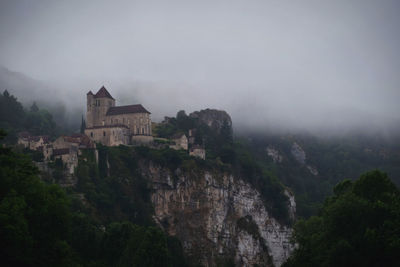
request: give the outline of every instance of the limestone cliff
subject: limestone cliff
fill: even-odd
[[[215,266],[216,262],[226,259],[233,259],[236,266],[251,266],[255,264],[263,266],[280,266],[287,258],[293,249],[289,241],[292,229],[281,224],[269,215],[258,192],[243,180],[230,174],[205,172],[201,173],[185,172],[178,170],[174,173],[155,164],[147,162],[141,167],[142,173],[153,184],[152,201],[155,208],[155,220],[171,235],[178,237],[181,241],[187,255],[198,263],[205,266]],[[295,207],[294,198],[290,193],[286,192],[290,199],[289,211],[294,217]]]
[[[228,127],[232,127],[232,122],[231,118],[227,112],[222,110],[210,109],[204,109],[206,110],[196,111],[188,115],[192,118],[198,118],[200,122],[204,123],[205,124],[217,132],[220,132],[221,130],[224,126],[224,124]]]

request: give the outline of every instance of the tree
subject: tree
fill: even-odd
[[[2,260],[2,265],[7,266],[71,266],[71,249],[66,240],[70,218],[70,211],[67,197],[60,187],[56,185],[45,185],[38,177],[39,171],[32,163],[30,158],[25,155],[15,153],[9,148],[0,146],[0,240],[1,244],[0,253]]]
[[[83,117],[83,114],[82,117],[80,130],[80,133],[83,134],[86,128],[86,123]]]
[[[233,141],[233,131],[231,126],[228,121],[229,120],[224,119],[223,123],[221,127],[220,134],[224,141],[227,143],[231,144]]]
[[[400,266],[400,210],[400,191],[385,174],[376,170],[364,174],[356,181],[345,180],[337,185],[334,189],[334,195],[326,200],[319,216],[314,216],[307,220],[301,220],[295,225],[294,240],[299,246],[284,266]]]
[[[32,106],[30,107],[30,111],[33,112],[38,112],[39,110],[38,106],[37,106],[36,102],[33,102]]]

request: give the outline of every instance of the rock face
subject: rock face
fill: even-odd
[[[300,164],[304,165],[305,163],[306,158],[306,154],[304,150],[296,143],[293,143],[291,150],[291,153],[293,156]]]
[[[319,173],[317,169],[318,168],[309,165],[305,165],[306,159],[306,154],[302,147],[297,144],[298,143],[293,143],[291,150],[291,153],[294,158],[302,165],[303,165],[307,166],[306,167],[311,174],[318,177]]]
[[[228,113],[224,111],[220,110],[212,109],[204,109],[206,110],[197,111],[190,114],[189,116],[193,118],[197,118],[202,122],[218,132],[219,132],[224,125],[226,122],[226,126],[230,128],[232,127],[232,122],[230,117]]]
[[[271,157],[274,163],[281,163],[283,159],[283,157],[279,152],[279,151],[272,147],[267,147],[266,150],[269,157]]]
[[[268,214],[258,192],[248,184],[238,178],[228,174],[216,173],[184,173],[180,171],[172,174],[167,170],[148,162],[149,166],[143,168],[143,173],[152,183],[153,190],[152,199],[155,209],[155,219],[170,235],[177,236],[181,241],[185,251],[193,262],[206,266],[216,266],[216,262],[226,259],[233,259],[236,266],[251,266],[255,264],[262,266],[280,266],[289,256],[293,248],[289,241],[292,231],[289,227],[282,225]],[[294,216],[295,204],[293,196],[286,192],[290,199],[290,211]]]

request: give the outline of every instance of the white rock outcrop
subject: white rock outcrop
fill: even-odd
[[[143,173],[152,181],[153,187],[152,199],[155,209],[155,218],[170,235],[177,236],[182,242],[185,252],[192,258],[198,260],[198,264],[206,266],[215,266],[215,262],[219,259],[234,259],[236,266],[251,266],[255,264],[263,266],[280,266],[289,256],[294,247],[289,242],[293,229],[280,223],[267,212],[260,195],[252,186],[240,179],[228,174],[215,173],[189,174],[182,172],[172,177],[169,171],[153,165],[147,168],[148,173]],[[295,203],[292,195],[287,190],[285,194],[289,197],[289,211],[292,217],[295,212]],[[239,224],[239,219],[243,224]]]
[[[302,147],[295,142],[295,144],[294,142],[291,149],[291,153],[296,160],[297,161],[301,164],[304,165],[306,160],[306,154]]]

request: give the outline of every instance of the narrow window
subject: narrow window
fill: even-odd
[[[106,132],[104,130],[103,132],[103,136],[106,136]]]
[[[91,137],[93,137],[93,132],[90,133]]]

